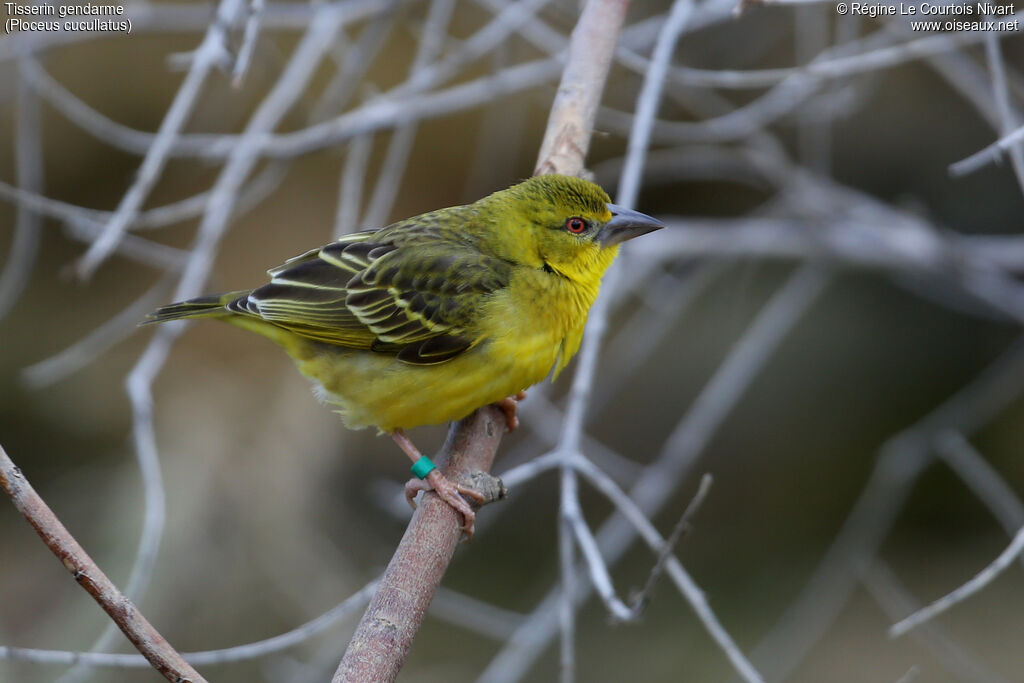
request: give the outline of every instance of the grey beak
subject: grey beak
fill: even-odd
[[[625,241],[665,227],[663,223],[645,214],[609,203],[607,207],[612,212],[612,219],[602,227],[596,238],[605,247],[613,246]]]

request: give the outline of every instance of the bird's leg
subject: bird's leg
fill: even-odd
[[[412,508],[417,508],[414,499],[419,491],[433,490],[446,502],[463,516],[464,523],[461,529],[465,532],[467,541],[472,538],[474,531],[475,512],[462,496],[466,495],[482,505],[487,499],[483,494],[471,488],[452,482],[437,469],[433,469],[424,479],[412,478],[405,485],[406,498]],[[415,463],[423,456],[401,429],[397,429],[390,433],[394,441],[410,458]]]
[[[518,402],[523,400],[527,397],[526,390],[520,390],[517,394],[505,398],[495,403],[505,414],[508,433],[518,428],[519,424],[519,420],[517,416]]]

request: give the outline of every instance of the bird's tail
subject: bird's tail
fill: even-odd
[[[224,307],[232,301],[248,294],[247,290],[237,291],[200,297],[163,306],[148,314],[142,324],[156,323],[188,318],[215,317],[222,317],[230,314]]]

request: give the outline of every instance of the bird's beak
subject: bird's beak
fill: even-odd
[[[612,219],[602,227],[596,238],[604,248],[619,244],[624,241],[634,238],[665,227],[663,223],[645,214],[609,203],[607,207],[612,212]]]

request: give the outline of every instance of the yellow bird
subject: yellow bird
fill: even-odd
[[[431,488],[463,515],[466,534],[471,538],[475,513],[460,493],[481,500],[480,493],[448,481],[405,435],[404,429],[461,419],[481,406],[496,402],[505,409],[510,429],[515,428],[515,399],[552,371],[560,372],[579,348],[588,311],[597,296],[602,275],[616,257],[620,242],[664,227],[650,216],[611,204],[608,195],[596,184],[570,176],[548,175],[532,178],[470,204],[437,210],[378,229],[354,233],[292,259],[269,271],[270,282],[257,288],[198,298],[165,306],[148,315],[147,323],[199,317],[217,318],[262,335],[282,346],[304,374],[315,382],[317,395],[337,408],[348,428],[374,426],[390,435],[414,463],[413,473],[426,483],[412,479],[405,489],[411,501],[418,489]]]

